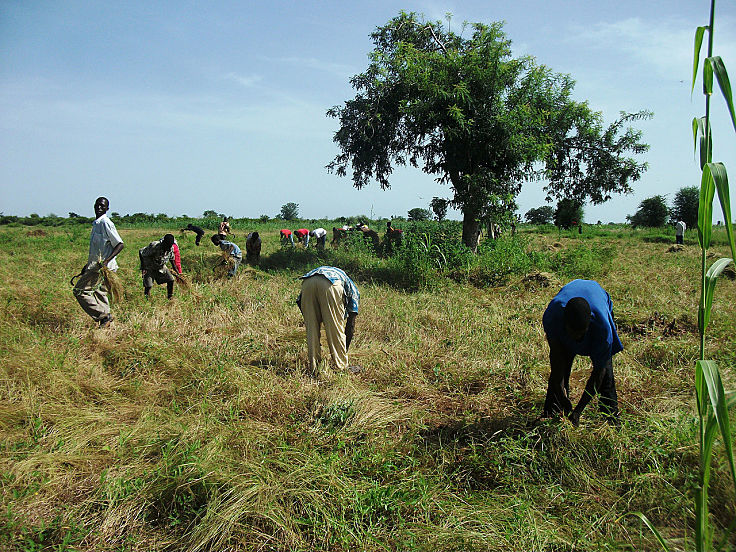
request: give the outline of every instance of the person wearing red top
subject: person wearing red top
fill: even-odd
[[[174,239],[173,249],[174,255],[173,263],[178,273],[182,274],[181,258],[179,248],[176,239]]]
[[[309,230],[305,228],[295,230],[294,234],[298,242],[303,243],[304,247],[307,248],[309,243]]]
[[[282,229],[280,232],[280,237],[281,245],[284,246],[289,242],[293,248],[294,246],[294,240],[292,232],[290,229]]]

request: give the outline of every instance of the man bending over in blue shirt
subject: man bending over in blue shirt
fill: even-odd
[[[550,350],[550,362],[551,370],[543,414],[543,418],[560,414],[568,415],[573,424],[577,425],[582,412],[594,395],[599,394],[599,408],[611,423],[617,424],[619,412],[612,363],[612,357],[623,349],[614,321],[610,296],[597,282],[590,280],[574,280],[563,287],[549,304],[543,316],[543,324]],[[569,381],[573,360],[576,355],[590,356],[593,369],[580,400],[574,410],[569,397]]]

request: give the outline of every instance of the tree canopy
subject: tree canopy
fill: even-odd
[[[430,202],[430,208],[434,213],[438,221],[442,221],[446,217],[449,201],[449,200],[442,198],[434,197]]]
[[[627,218],[633,227],[661,227],[666,225],[668,219],[669,211],[665,198],[661,195],[658,195],[645,199],[641,202],[637,211],[634,215],[627,215]]]
[[[281,219],[289,221],[298,219],[299,213],[299,205],[293,202],[289,202],[289,203],[282,205],[281,210],[279,215]]]
[[[417,207],[409,210],[408,213],[408,221],[422,221],[431,220],[433,214],[429,210],[422,208]]]
[[[555,210],[552,206],[547,205],[529,209],[525,214],[525,218],[528,223],[537,225],[550,224],[552,221],[555,214]]]
[[[689,228],[693,228],[697,227],[698,214],[700,191],[696,185],[691,187],[684,187],[677,191],[673,200],[673,205],[670,213],[674,222],[683,221]]]
[[[582,223],[584,212],[582,204],[579,200],[565,198],[560,200],[558,203],[554,213],[554,224],[559,228],[569,229]]]
[[[452,204],[463,212],[463,241],[471,247],[477,242],[480,221],[512,207],[523,181],[545,179],[548,199],[565,197],[601,203],[614,193],[631,192],[631,183],[639,179],[647,165],[626,156],[645,152],[648,146],[640,142],[641,132],[624,126],[634,120],[649,117],[650,113],[623,114],[606,129],[600,113],[571,98],[574,82],[569,76],[555,73],[528,56],[514,58],[501,23],[470,24],[467,38],[445,28],[442,22],[425,22],[413,13],[402,12],[371,34],[374,45],[367,70],[350,79],[357,95],[327,112],[341,123],[333,138],[341,151],[326,168],[344,177],[351,168],[354,185],[359,189],[375,179],[383,189],[390,187],[390,177],[395,166],[408,164],[436,177],[437,181],[451,185],[453,193]]]

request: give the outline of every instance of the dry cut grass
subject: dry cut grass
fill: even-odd
[[[221,259],[216,249],[179,237],[185,274],[191,286],[179,286],[171,303],[159,287],[144,301],[135,252],[162,231],[122,230],[126,248],[119,259],[123,298],[113,306],[116,319],[110,329],[97,329],[75,303],[67,283],[86,255],[87,233],[48,229],[45,235],[26,236],[23,229],[1,229],[0,234],[0,399],[0,474],[3,496],[0,548],[39,550],[558,550],[654,549],[652,538],[628,512],[642,511],[682,547],[692,535],[691,495],[697,461],[691,375],[697,351],[697,251],[693,248],[669,254],[666,244],[617,239],[610,268],[599,280],[612,296],[625,350],[614,361],[623,413],[622,429],[609,428],[590,405],[579,428],[539,419],[549,367],[540,315],[557,289],[539,278],[514,277],[504,286],[483,289],[451,282],[431,290],[408,292],[366,276],[357,281],[363,299],[350,361],[365,368],[358,374],[337,373],[325,366],[316,380],[308,376],[304,327],[297,307],[298,275],[314,266],[299,265],[302,252],[294,251],[290,269],[241,267],[235,279],[218,279],[211,269]],[[735,285],[728,279],[719,284],[708,354],[725,366],[734,366]],[[713,514],[717,527],[736,516],[724,462],[714,465]],[[540,236],[530,247],[560,250],[608,247],[606,236],[581,242],[571,238]],[[587,360],[577,359],[571,385],[578,398],[590,371]],[[264,259],[279,251],[277,232],[262,232]],[[336,259],[329,250],[318,259],[328,264]],[[571,275],[552,273],[559,284]],[[732,370],[725,370],[731,388]]]

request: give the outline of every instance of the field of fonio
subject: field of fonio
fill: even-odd
[[[281,250],[275,225],[252,226],[265,241],[260,268],[243,266],[234,280],[216,280],[211,269],[220,255],[206,239],[195,248],[193,235],[177,235],[185,274],[194,282],[191,293],[177,286],[172,302],[159,286],[144,300],[136,250],[176,227],[118,226],[126,245],[118,260],[126,297],[113,306],[114,324],[99,330],[74,300],[68,281],[86,262],[90,227],[0,227],[0,550],[155,551],[327,550],[530,551],[656,550],[659,544],[633,512],[644,512],[677,549],[691,549],[694,523],[693,495],[698,469],[697,417],[693,389],[694,366],[698,353],[697,314],[700,252],[694,232],[681,252],[668,252],[673,239],[619,227],[601,228],[582,235],[524,229],[464,272],[449,270],[448,254],[429,230],[421,232],[425,261],[442,273],[433,278],[408,274],[413,266],[376,258],[365,250]],[[549,371],[541,314],[561,285],[576,277],[595,278],[610,293],[624,350],[613,359],[623,423],[618,430],[605,423],[592,401],[577,428],[566,421],[539,420]],[[323,263],[343,267],[358,285],[362,299],[349,361],[364,367],[360,373],[338,373],[326,367],[315,380],[307,374],[305,330],[295,300],[299,291],[297,276]],[[724,276],[718,285],[706,354],[720,364],[727,390],[736,387],[736,282]],[[710,492],[716,539],[736,515],[728,468],[718,443]],[[590,373],[590,360],[577,358],[571,382],[575,403]],[[715,255],[730,256],[720,233],[715,229]],[[244,247],[244,229],[235,226],[235,242]]]

